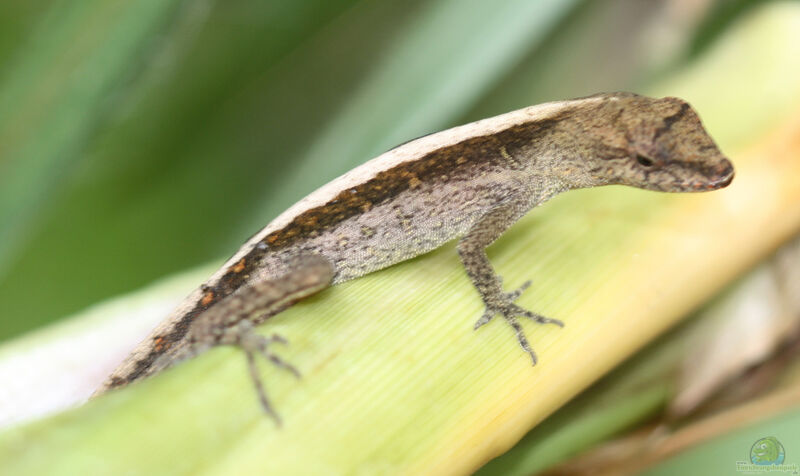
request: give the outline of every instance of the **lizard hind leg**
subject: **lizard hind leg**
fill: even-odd
[[[277,334],[267,337],[256,333],[255,328],[250,321],[244,320],[225,330],[226,335],[220,343],[238,346],[245,352],[250,375],[254,385],[261,405],[265,412],[273,418],[279,427],[282,421],[272,406],[266,393],[256,362],[256,355],[260,355],[266,360],[300,378],[300,372],[293,366],[268,350],[268,345],[272,343],[289,344],[286,339]]]
[[[275,279],[269,279],[251,283],[239,289],[197,318],[190,330],[190,339],[194,348],[203,350],[216,345],[232,345],[241,348],[246,354],[249,370],[261,404],[265,412],[274,418],[279,426],[281,421],[269,402],[255,362],[258,354],[273,364],[299,377],[300,373],[297,369],[267,349],[271,343],[287,344],[287,340],[278,335],[262,336],[256,332],[256,326],[294,303],[323,289],[331,283],[334,273],[334,266],[323,256],[307,254],[294,259],[287,273]]]

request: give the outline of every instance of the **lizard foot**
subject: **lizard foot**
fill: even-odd
[[[517,305],[514,302],[522,293],[526,289],[530,286],[531,282],[527,281],[517,290],[507,293],[501,294],[498,299],[486,303],[486,310],[479,320],[475,324],[474,329],[477,329],[491,320],[496,314],[500,314],[511,326],[514,330],[519,343],[523,350],[529,354],[532,360],[534,366],[537,362],[537,358],[535,353],[532,349],[517,318],[519,316],[527,318],[541,324],[553,324],[563,327],[564,325],[562,321],[555,319],[551,319],[532,312]]]
[[[221,343],[239,346],[246,354],[249,371],[257,392],[261,405],[265,412],[271,416],[280,427],[281,419],[271,405],[263,385],[256,363],[256,354],[261,356],[275,365],[290,372],[298,378],[302,376],[296,368],[267,349],[271,343],[289,344],[286,339],[277,334],[267,337],[256,333],[253,325],[249,320],[240,321],[237,325],[227,329],[225,337]]]

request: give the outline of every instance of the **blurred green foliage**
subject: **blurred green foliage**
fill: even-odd
[[[109,32],[122,25],[135,2],[118,2],[119,10],[105,17],[75,15],[68,24],[62,16],[79,9],[70,2],[56,2],[31,22],[17,51],[8,54],[0,81],[0,94],[11,85],[25,85],[25,95],[14,97],[14,109],[0,109],[0,187],[18,189],[18,195],[1,194],[0,296],[2,320],[0,337],[9,337],[101,299],[145,284],[154,278],[225,254],[234,242],[246,237],[231,232],[248,212],[248,208],[290,162],[306,135],[325,114],[314,112],[331,106],[342,81],[326,74],[325,58],[336,58],[359,42],[358,30],[334,44],[315,44],[315,58],[303,58],[299,65],[286,65],[288,54],[308,42],[354,2],[199,2],[179,2],[150,19],[146,33],[135,38],[135,44],[110,52],[124,65],[92,98],[81,97],[80,80],[72,77],[106,45],[100,37],[86,45],[77,42],[90,26],[107,21]],[[24,156],[27,144],[47,144],[50,138],[28,129],[25,143],[14,149],[9,146],[19,113],[39,106],[39,128],[63,134],[71,148]],[[44,75],[20,75],[57,49],[71,60],[61,62],[55,54]],[[79,113],[78,117],[52,117],[59,107]],[[313,84],[324,79],[327,100],[321,98]],[[398,17],[388,4],[380,14]],[[80,120],[87,121],[79,132],[71,128]],[[386,29],[371,36],[389,35]]]

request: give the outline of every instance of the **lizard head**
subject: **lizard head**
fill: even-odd
[[[730,161],[725,157],[705,130],[697,114],[688,103],[678,98],[670,97],[655,99],[628,93],[614,93],[595,96],[590,99],[598,98],[590,115],[578,124],[582,132],[593,138],[592,152],[586,165],[587,180],[594,185],[621,184],[646,189],[670,192],[688,192],[716,190],[727,186],[733,178],[734,170]]]

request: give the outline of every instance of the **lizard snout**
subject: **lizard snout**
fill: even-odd
[[[710,179],[706,186],[707,190],[714,190],[726,187],[731,183],[735,174],[732,163],[727,159],[723,159],[721,163],[715,168],[713,173],[709,174]]]

